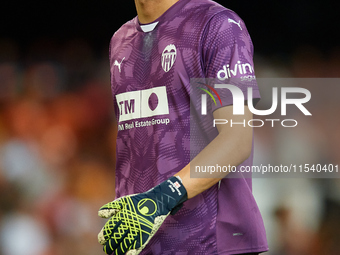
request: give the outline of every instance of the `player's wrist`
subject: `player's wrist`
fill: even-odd
[[[176,176],[173,176],[168,179],[147,192],[148,193],[153,193],[157,196],[163,196],[162,200],[166,201],[167,203],[166,207],[170,212],[171,210],[171,214],[175,214],[180,208],[184,202],[188,199],[187,192],[180,178]]]

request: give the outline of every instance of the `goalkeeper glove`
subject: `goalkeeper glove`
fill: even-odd
[[[173,176],[164,182],[144,193],[129,195],[119,198],[103,206],[99,210],[98,215],[103,218],[107,218],[111,217],[104,226],[98,235],[98,242],[104,246],[103,248],[106,254],[124,255],[124,253],[137,255],[142,251],[170,213],[175,214],[180,208],[183,202],[187,200],[187,193],[179,178]]]

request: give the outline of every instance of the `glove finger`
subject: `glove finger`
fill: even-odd
[[[124,239],[119,245],[116,249],[115,252],[115,254],[122,255],[127,253],[125,252],[128,252],[131,248],[135,240],[131,240],[127,238],[124,238]]]
[[[119,221],[116,223],[113,222],[115,221],[111,218],[104,226],[100,232],[99,231],[98,238],[98,242],[103,245],[107,242],[106,241],[110,239],[114,232],[115,232],[119,229],[118,228],[122,223],[123,222]]]
[[[128,230],[127,229],[123,235],[122,235],[120,239],[117,240],[113,235],[114,235],[114,232],[111,238],[106,242],[103,248],[104,252],[107,254],[123,255],[124,254],[127,252],[134,240],[130,240],[127,238],[125,238],[129,235],[130,231]]]
[[[106,204],[100,208],[98,212],[98,216],[102,218],[108,218],[113,216],[116,214],[124,207],[125,203],[123,199],[121,198],[116,200],[115,200]]]

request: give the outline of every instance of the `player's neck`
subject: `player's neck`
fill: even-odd
[[[136,9],[137,9],[138,18],[140,22],[140,23],[144,24],[152,22],[158,18],[174,4],[180,0],[135,0]]]

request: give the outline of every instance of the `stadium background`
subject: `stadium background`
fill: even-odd
[[[136,15],[133,1],[120,1],[108,0],[84,1],[14,1],[2,3],[0,11],[0,240],[0,255],[22,254],[27,255],[103,254],[95,237],[105,221],[97,218],[97,208],[114,198],[114,141],[115,132],[109,78],[108,45],[111,36],[119,26]],[[328,78],[340,76],[339,10],[340,4],[331,0],[318,1],[314,0],[276,1],[217,1],[237,12],[245,21],[255,46],[255,70],[258,77],[311,77]],[[340,179],[277,179],[254,179],[254,192],[264,218],[271,250],[269,255],[340,254]],[[340,136],[338,111],[340,104],[338,98],[340,87],[330,92],[321,84],[313,95],[325,99],[315,110],[323,115],[323,120],[312,118],[302,133],[288,132],[281,128],[258,128],[255,134],[257,142],[255,164],[259,162],[275,163],[278,158],[302,157],[306,163],[339,163]]]

